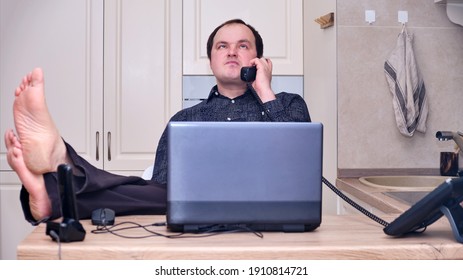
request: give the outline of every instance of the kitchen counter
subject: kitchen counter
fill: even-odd
[[[386,214],[401,214],[422,197],[426,194],[425,193],[401,192],[394,192],[389,190],[367,186],[360,182],[358,178],[337,178],[336,183],[337,188],[340,190],[350,198],[355,198],[377,209]]]

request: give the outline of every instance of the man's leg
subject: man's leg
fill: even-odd
[[[141,214],[165,214],[166,209],[167,191],[167,186],[150,180],[145,180],[137,176],[123,176],[111,173],[97,168],[78,155],[70,145],[66,144],[68,156],[72,160],[74,168],[78,174],[83,174],[73,176],[74,185],[76,188],[76,193],[79,215],[82,218],[89,218],[93,209],[105,207],[112,208],[118,215]],[[50,194],[53,191],[47,184],[47,190]],[[47,181],[50,174],[46,174]]]
[[[76,172],[74,177],[80,217],[89,217],[91,210],[101,207],[111,207],[119,214],[161,214],[165,213],[166,191],[166,186],[150,181],[146,181],[138,177],[116,175],[96,168],[79,156],[72,148],[63,141],[49,113],[45,102],[43,73],[41,69],[35,69],[24,78],[15,92],[15,100],[13,108],[15,124],[18,137],[10,130],[5,135],[9,163],[18,175],[24,187],[21,193],[21,200],[27,219],[31,216],[37,221],[47,217],[56,218],[61,215],[60,192],[57,187],[57,180],[56,171],[59,164],[66,163],[71,164]]]
[[[147,214],[158,215],[164,215],[166,210],[167,190],[166,184],[160,184],[151,180],[145,180],[136,176],[124,176],[113,174],[95,167],[78,155],[70,145],[66,144],[68,158],[72,161],[72,165],[75,172],[72,178],[76,193],[78,216],[82,218],[90,218],[93,210],[100,208],[111,208],[119,215],[143,215]],[[34,224],[40,221],[59,218],[62,214],[61,207],[62,193],[58,186],[58,177],[57,172],[51,172],[40,175],[36,175],[29,171],[22,160],[22,150],[18,147],[8,148],[10,164],[17,173],[23,183],[20,198],[26,220]]]

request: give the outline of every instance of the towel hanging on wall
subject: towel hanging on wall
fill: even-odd
[[[412,46],[412,39],[409,35],[404,24],[402,31],[398,37],[396,46],[389,57],[384,64],[384,68],[389,88],[393,98],[393,107],[397,126],[401,134],[411,137],[416,130],[423,133],[426,133],[426,121],[428,113],[428,102],[424,82],[416,64],[415,58]]]

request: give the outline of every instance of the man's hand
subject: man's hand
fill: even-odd
[[[273,67],[272,61],[270,59],[261,57],[263,58],[255,58],[250,61],[251,65],[255,65],[257,69],[256,80],[251,84],[259,96],[263,103],[265,103],[276,99],[275,94],[271,88],[272,71]]]

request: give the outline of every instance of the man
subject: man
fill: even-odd
[[[44,82],[42,70],[37,68],[25,76],[16,90],[13,110],[17,137],[11,129],[5,133],[8,163],[18,175],[23,185],[21,192],[21,201],[26,220],[34,224],[61,217],[60,193],[57,188],[57,165],[64,163],[72,165],[74,173],[73,177],[80,218],[90,217],[92,211],[97,208],[106,207],[114,209],[118,215],[137,214],[164,214],[166,209],[167,165],[167,134],[165,130],[158,144],[152,180],[145,181],[140,177],[115,175],[96,168],[77,155],[73,148],[62,139],[47,109],[44,93]],[[211,34],[207,43],[207,51],[212,71],[216,79],[217,85],[213,87],[207,100],[193,107],[182,110],[172,117],[170,121],[269,121],[268,113],[273,121],[292,121],[309,122],[310,118],[306,104],[299,95],[286,93],[275,94],[271,88],[272,68],[272,61],[263,57],[263,44],[261,36],[253,27],[237,19],[228,21],[217,27]],[[260,100],[256,99],[247,84],[240,79],[240,71],[243,66],[256,66],[257,70],[256,78],[252,85]]]

